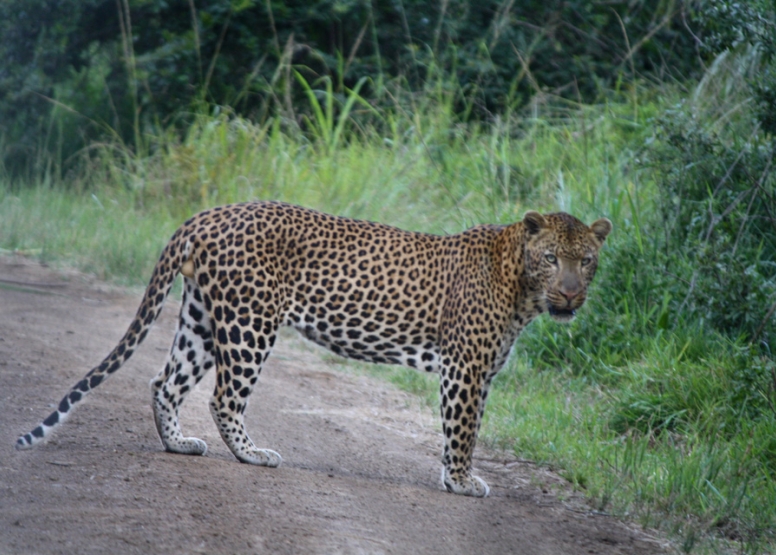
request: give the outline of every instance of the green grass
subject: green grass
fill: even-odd
[[[418,231],[453,233],[480,222],[516,222],[527,209],[570,211],[589,222],[604,215],[614,221],[614,231],[602,255],[602,265],[589,302],[572,325],[564,327],[540,318],[518,341],[517,354],[494,383],[481,439],[557,470],[588,495],[596,509],[627,516],[668,531],[683,550],[697,552],[766,552],[773,549],[776,519],[776,414],[774,410],[773,363],[744,343],[719,335],[704,324],[671,311],[671,299],[652,272],[660,258],[654,225],[656,186],[637,164],[652,137],[652,121],[675,100],[670,91],[636,91],[624,99],[593,106],[576,106],[557,101],[480,126],[458,124],[445,98],[423,97],[412,111],[397,102],[396,109],[375,113],[356,99],[335,109],[324,92],[309,95],[312,115],[306,133],[277,119],[260,126],[224,113],[197,116],[183,137],[168,133],[148,138],[148,156],[135,156],[119,145],[94,145],[79,172],[61,184],[29,186],[0,184],[0,247],[39,254],[44,260],[70,264],[99,276],[132,285],[144,284],[164,243],[178,225],[191,214],[207,206],[254,199],[284,200],[338,214],[375,220]],[[436,380],[406,369],[373,367],[393,382],[435,404]]]
[[[0,244],[7,249],[42,249],[45,259],[62,258],[82,269],[128,282],[142,283],[155,263],[155,256],[177,225],[197,211],[214,205],[258,199],[284,200],[341,215],[376,220],[420,232],[453,233],[480,222],[514,222],[528,209],[565,209],[590,220],[605,214],[618,223],[628,216],[627,199],[634,191],[634,184],[623,172],[632,152],[622,148],[634,128],[642,134],[649,112],[645,110],[639,122],[630,121],[631,108],[615,105],[580,109],[563,105],[548,108],[546,117],[529,120],[517,118],[494,126],[470,127],[455,124],[444,105],[429,113],[385,115],[372,127],[365,127],[354,117],[348,138],[332,150],[328,133],[319,139],[283,127],[277,119],[264,126],[226,115],[198,116],[181,139],[169,132],[148,139],[150,156],[138,157],[116,144],[94,145],[85,158],[80,172],[63,183],[21,186],[0,185]]]
[[[98,194],[74,194],[59,188],[43,186],[16,190],[0,187],[0,245],[4,250],[35,253],[45,262],[73,266],[104,279],[109,279],[125,285],[138,285],[147,281],[161,247],[177,226],[171,219],[160,219],[136,207],[127,194],[120,192],[114,195]]]
[[[737,372],[735,346],[726,346],[724,339],[708,340],[706,358],[684,363],[678,355],[683,346],[669,336],[641,354],[640,358],[616,369],[604,380],[574,369],[537,371],[527,363],[527,357],[518,358],[497,379],[484,421],[483,436],[496,445],[511,446],[522,456],[553,467],[587,493],[598,510],[635,516],[645,525],[666,529],[678,536],[681,542],[697,542],[712,550],[731,540],[737,541],[736,549],[755,552],[773,542],[773,514],[769,507],[775,497],[773,435],[776,426],[776,415],[764,413],[753,419],[745,417],[746,399],[735,404]]]

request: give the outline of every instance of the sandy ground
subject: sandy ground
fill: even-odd
[[[214,373],[190,395],[182,411],[183,432],[204,439],[210,448],[205,458],[164,453],[153,426],[148,383],[161,366],[172,337],[178,302],[172,298],[149,338],[124,368],[92,394],[46,445],[20,453],[13,448],[15,439],[46,416],[69,387],[112,348],[133,315],[140,296],[102,285],[80,274],[57,272],[19,257],[0,257],[0,554],[186,553],[394,553],[647,554],[671,552],[668,542],[635,526],[594,512],[560,478],[536,466],[479,447],[475,453],[475,470],[491,485],[491,496],[481,500],[444,493],[440,484],[440,427],[433,411],[379,380],[334,369],[318,350],[286,333],[270,360],[253,395],[245,420],[256,445],[277,450],[284,458],[281,468],[271,469],[239,464],[222,443],[206,407]]]

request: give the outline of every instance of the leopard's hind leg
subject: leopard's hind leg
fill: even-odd
[[[276,468],[282,460],[278,453],[270,449],[258,448],[248,435],[244,423],[244,412],[247,406],[249,397],[275,342],[278,326],[278,315],[268,301],[267,305],[261,313],[248,314],[243,306],[237,311],[239,315],[234,321],[235,313],[229,308],[224,309],[224,318],[219,318],[219,307],[215,310],[216,318],[214,328],[216,347],[217,368],[216,385],[210,404],[210,410],[222,438],[237,459],[245,463]]]
[[[172,452],[185,454],[204,455],[208,449],[205,442],[196,438],[183,436],[179,422],[179,409],[186,396],[201,379],[209,369],[215,366],[215,352],[211,319],[204,307],[201,291],[193,279],[184,276],[183,299],[174,341],[162,370],[151,382],[155,422],[159,436],[166,450]]]

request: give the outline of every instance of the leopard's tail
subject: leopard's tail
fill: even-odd
[[[192,265],[189,256],[190,243],[182,245],[180,238],[183,228],[180,228],[165,248],[154,269],[153,274],[136,314],[125,334],[116,346],[99,365],[93,368],[78,382],[71,388],[51,414],[30,432],[23,435],[16,441],[16,449],[28,449],[46,440],[58,426],[64,422],[73,410],[91,391],[119,369],[132,355],[134,351],[145,338],[150,328],[160,314],[165,300],[178,273],[188,274],[186,265]]]

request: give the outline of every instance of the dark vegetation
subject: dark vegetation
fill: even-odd
[[[637,75],[658,81],[691,76],[702,70],[696,40],[685,29],[687,18],[694,16],[693,6],[680,1],[634,1],[629,2],[470,0],[323,1],[181,0],[9,0],[0,5],[0,121],[5,122],[5,167],[14,173],[26,170],[42,152],[55,152],[66,167],[72,155],[90,141],[110,132],[132,145],[140,133],[186,119],[187,113],[215,105],[226,106],[247,117],[262,121],[279,113],[293,117],[302,92],[289,68],[297,69],[309,81],[329,75],[339,95],[365,77],[369,80],[360,93],[375,104],[390,102],[385,91],[393,85],[407,91],[422,91],[438,73],[452,77],[460,119],[487,119],[523,104],[539,90],[586,102],[598,100]]]

